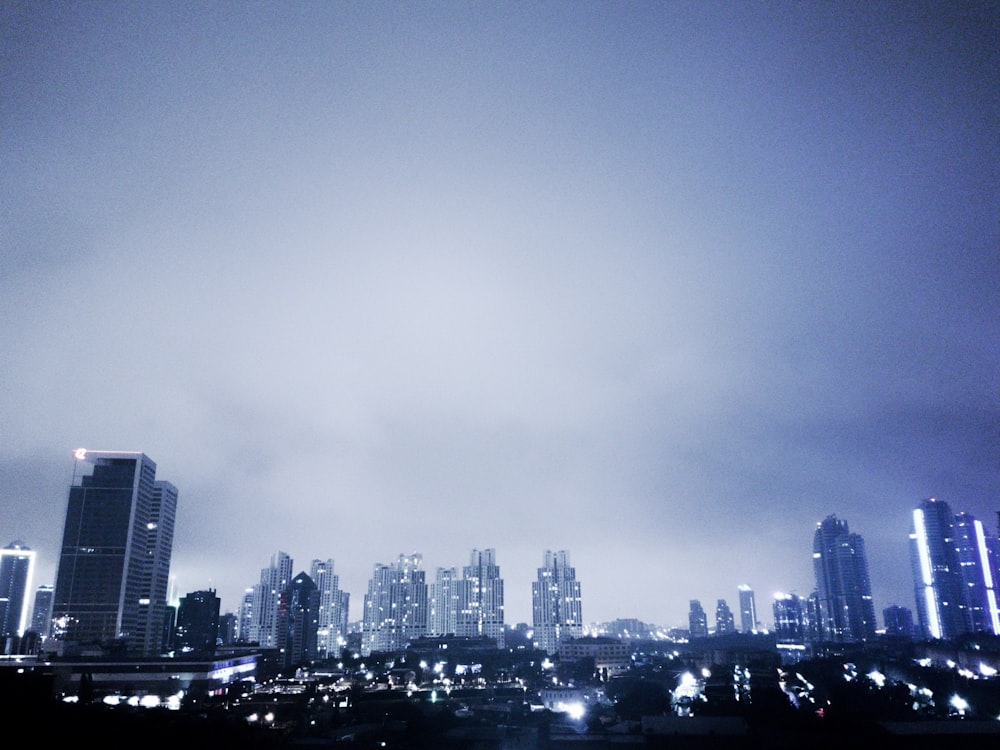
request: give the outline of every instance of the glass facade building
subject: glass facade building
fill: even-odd
[[[53,636],[61,642],[63,650],[90,646],[124,648],[127,653],[145,656],[158,656],[163,643],[177,491],[171,483],[155,480],[156,464],[142,452],[76,451],[73,480],[70,490],[53,599]]]
[[[818,524],[814,535],[813,558],[819,608],[817,637],[836,642],[857,642],[874,640],[876,633],[875,609],[872,597],[868,563],[863,539],[860,535],[850,532],[846,521],[831,515]]]

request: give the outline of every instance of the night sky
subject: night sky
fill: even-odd
[[[910,511],[932,496],[997,528],[1000,478],[1000,4],[969,2],[7,2],[0,9],[0,547],[20,539],[39,553],[38,584],[54,582],[75,448],[143,451],[180,492],[172,568],[177,594],[212,587],[230,611],[279,549],[307,572],[312,558],[333,559],[357,620],[372,567],[418,551],[427,571],[466,564],[472,548],[495,548],[505,586],[508,623],[531,620],[530,586],[546,550],[568,549],[582,587],[585,621],[632,617],[665,626],[686,626],[689,599],[738,608],[737,585],[753,586],[765,624],[773,592],[811,593],[815,524],[834,513],[867,542],[876,612],[893,603],[914,607],[908,548]]]

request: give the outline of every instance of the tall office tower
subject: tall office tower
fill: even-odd
[[[955,543],[962,583],[963,596],[965,600],[966,626],[968,632],[1000,635],[1000,610],[998,604],[995,575],[997,556],[997,539],[986,534],[983,524],[970,514],[962,512],[955,515]]]
[[[374,652],[388,652],[404,650],[409,640],[427,635],[428,590],[422,565],[422,555],[415,553],[411,555],[399,555],[398,562],[391,564],[376,564],[365,595],[361,641],[361,652],[364,657]]]
[[[718,599],[715,615],[716,623],[716,634],[721,635],[735,632],[735,618],[725,599]]]
[[[339,576],[334,573],[334,559],[320,560],[315,558],[311,564],[310,576],[317,588],[319,599],[319,607],[317,617],[317,658],[338,658],[346,642],[347,630],[349,595],[340,589]]]
[[[850,532],[846,521],[831,515],[818,524],[814,535],[813,559],[819,605],[820,637],[834,642],[854,642],[869,641],[875,638],[876,624],[867,559],[862,536]]]
[[[30,629],[43,637],[47,637],[50,634],[52,606],[54,589],[51,585],[40,585],[36,590],[35,595]]]
[[[143,654],[154,655],[163,652],[165,644],[173,630],[175,612],[168,611],[168,594],[170,579],[170,567],[175,526],[178,491],[174,485],[165,481],[154,482],[149,518],[145,526],[147,558],[143,568],[138,625],[139,632],[146,635],[142,648]]]
[[[21,541],[14,541],[0,552],[0,637],[19,636],[24,634],[28,624],[28,615],[29,595],[35,563],[35,553]]]
[[[954,515],[947,503],[932,498],[924,501],[913,511],[910,537],[910,553],[914,582],[918,620],[923,637],[933,639],[953,639],[969,632],[960,560],[958,555]]]
[[[253,619],[253,609],[254,587],[250,587],[245,590],[237,613],[236,638],[238,642],[247,643],[251,641],[251,634]]]
[[[283,656],[283,666],[287,668],[307,665],[317,658],[318,617],[320,604],[320,593],[311,577],[304,572],[300,572],[282,592],[279,603],[278,618],[278,627],[280,635],[279,649]]]
[[[177,611],[174,642],[174,648],[178,653],[201,657],[212,657],[215,653],[218,639],[221,601],[213,589],[190,592],[180,599]]]
[[[496,563],[495,549],[477,550],[473,549],[470,556],[470,565],[463,567],[463,577],[458,586],[458,603],[456,621],[456,635],[468,637],[479,637],[483,636],[493,639],[499,648],[504,648],[504,589],[499,567]]]
[[[292,579],[293,562],[291,557],[282,551],[278,551],[271,557],[271,564],[260,571],[260,582],[253,587],[253,595],[251,607],[251,619],[249,631],[249,640],[265,648],[280,648],[280,640],[278,630],[278,607],[281,594]]]
[[[745,633],[755,632],[757,628],[757,617],[754,593],[751,587],[745,584],[738,585],[741,626],[741,631]]]
[[[435,581],[429,585],[428,608],[428,634],[437,636],[457,634],[458,590],[459,577],[456,567],[446,568],[440,567],[436,569]]]
[[[75,452],[74,474],[69,496],[53,601],[53,634],[66,650],[81,645],[98,644],[104,648],[116,643],[123,645],[129,654],[149,656],[160,653],[167,605],[167,586],[178,490],[171,484],[155,480],[156,464],[141,452],[89,451],[82,449]]]
[[[774,595],[773,610],[775,634],[779,640],[801,643],[805,638],[806,632],[805,614],[803,603],[800,597],[795,594],[786,594],[779,592]]]
[[[883,610],[883,618],[885,626],[885,633],[887,636],[911,639],[915,636],[915,631],[912,613],[911,609],[897,605],[891,605]]]
[[[707,613],[704,610],[699,600],[690,600],[688,617],[689,623],[689,633],[691,638],[696,638],[707,637],[709,633]]]
[[[534,641],[536,648],[555,654],[562,639],[581,637],[583,631],[581,585],[576,579],[575,569],[570,565],[569,552],[562,550],[555,553],[547,550],[544,556],[544,566],[537,569],[537,580],[532,583]]]
[[[803,621],[805,632],[805,640],[810,643],[820,643],[828,639],[828,635],[824,629],[823,609],[819,593],[815,590],[802,601],[803,613]]]

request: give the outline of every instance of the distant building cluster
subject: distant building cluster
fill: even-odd
[[[966,513],[954,513],[947,503],[931,498],[920,503],[913,512],[910,545],[917,619],[915,624],[912,610],[894,603],[883,610],[884,633],[891,637],[931,640],[952,640],[977,634],[1000,635],[1000,604],[996,587],[1000,576],[1000,540],[996,534],[989,534],[981,521]],[[842,643],[872,642],[878,634],[864,539],[858,534],[850,532],[847,522],[832,515],[818,524],[814,534],[813,559],[816,587],[809,596],[778,592],[772,601],[774,634],[786,647],[823,642]],[[690,601],[689,632],[691,638],[708,636],[707,616],[698,600]],[[752,589],[745,585],[739,588],[743,629],[755,621]],[[724,600],[718,600],[715,634],[730,632],[730,614]]]
[[[411,643],[453,638],[503,649],[511,638],[567,660],[592,659],[611,674],[623,668],[621,640],[671,637],[692,639],[767,631],[759,619],[753,588],[739,584],[737,613],[721,598],[717,599],[712,620],[698,599],[689,600],[688,630],[666,632],[635,619],[619,619],[593,630],[585,640],[582,591],[567,550],[546,550],[532,587],[532,624],[509,629],[504,620],[504,583],[494,548],[471,550],[467,566],[439,568],[428,582],[421,553],[400,554],[396,561],[374,565],[357,626],[349,625],[350,595],[341,589],[332,559],[315,559],[297,574],[290,556],[278,550],[233,612],[223,613],[214,590],[188,592],[174,608],[168,604],[168,584],[178,492],[172,483],[156,479],[156,464],[144,453],[78,450],[75,459],[55,586],[41,585],[34,592],[34,608],[28,610],[36,554],[19,540],[0,551],[0,633],[6,654],[37,653],[48,638],[61,655],[160,656],[166,654],[212,657],[220,645],[246,644],[274,651],[283,668],[339,656],[348,646],[363,655],[403,650]],[[1000,635],[1000,609],[996,583],[1000,578],[1000,539],[969,513],[954,513],[947,503],[929,498],[913,509],[910,542],[916,612],[894,603],[883,610],[884,635],[907,639],[952,639],[979,633]],[[785,649],[820,643],[865,643],[878,636],[865,542],[844,520],[830,514],[814,530],[812,556],[816,587],[806,598],[790,592],[773,595],[773,634]]]

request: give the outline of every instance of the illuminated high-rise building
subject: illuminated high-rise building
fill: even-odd
[[[362,656],[367,656],[374,652],[390,652],[403,650],[412,639],[427,636],[428,590],[422,565],[422,555],[417,553],[409,555],[401,554],[394,564],[375,564],[364,601],[361,647]]]
[[[876,631],[876,623],[865,544],[861,536],[850,532],[846,521],[831,515],[818,524],[814,535],[813,560],[819,606],[819,625],[817,637],[836,642],[857,642],[874,640]]]
[[[251,632],[253,625],[253,603],[255,587],[252,586],[245,589],[236,616],[236,638],[237,642],[248,643],[252,641]]]
[[[51,618],[54,588],[50,585],[40,585],[35,592],[32,617],[30,629],[41,636],[46,638],[49,634],[51,629]]]
[[[966,626],[969,632],[1000,635],[1000,610],[998,603],[996,575],[998,556],[998,539],[987,533],[981,521],[967,513],[961,512],[955,515],[955,542],[961,576],[966,618]]]
[[[332,658],[339,657],[343,647],[346,643],[349,601],[349,593],[340,589],[339,576],[334,573],[334,559],[320,560],[315,558],[311,564],[310,577],[316,586],[319,598],[317,617],[317,636],[316,651],[319,658]]]
[[[532,583],[534,643],[536,647],[549,653],[556,653],[562,639],[581,637],[583,631],[581,585],[576,579],[576,570],[570,565],[569,552],[562,550],[557,552],[545,551],[544,566],[537,569],[537,580]]]
[[[74,474],[69,496],[53,600],[53,636],[61,642],[63,652],[79,647],[123,645],[127,653],[145,656],[158,656],[164,640],[170,563],[178,490],[168,482],[155,480],[156,464],[141,452],[90,451],[81,449],[75,452]]]
[[[261,569],[259,583],[253,587],[250,616],[249,641],[254,642],[265,648],[280,648],[281,640],[279,633],[278,612],[280,597],[292,578],[293,572],[293,560],[286,552],[278,551],[272,556],[270,566]]]
[[[806,615],[803,601],[798,595],[779,592],[774,595],[773,607],[774,625],[774,631],[777,638],[782,641],[794,643],[802,643],[806,638]]]
[[[440,566],[436,571],[434,582],[429,584],[428,607],[428,634],[434,636],[453,635],[457,634],[458,590],[459,574],[455,567],[445,568]]]
[[[750,633],[756,631],[758,622],[757,617],[754,593],[752,588],[748,585],[742,584],[738,587],[739,597],[741,631],[745,633]]]
[[[689,627],[689,633],[691,638],[702,638],[707,637],[709,633],[708,622],[708,617],[699,599],[689,600],[689,611],[688,615]]]
[[[499,648],[504,648],[504,588],[494,549],[478,550],[473,549],[470,556],[470,565],[463,567],[463,576],[457,587],[458,596],[456,618],[456,635],[466,637],[479,637],[483,636],[493,639]]]
[[[15,541],[0,551],[0,637],[22,636],[28,627],[29,607],[29,596],[35,564],[35,552],[20,541]]]
[[[1000,634],[1000,609],[998,603],[996,580],[997,540],[986,533],[982,523],[969,514],[954,515],[948,503],[931,498],[924,501],[913,511],[910,538],[910,550],[919,627],[924,638],[950,640],[974,632]]]
[[[725,599],[718,599],[715,615],[716,629],[716,635],[722,635],[735,632],[735,618]]]

